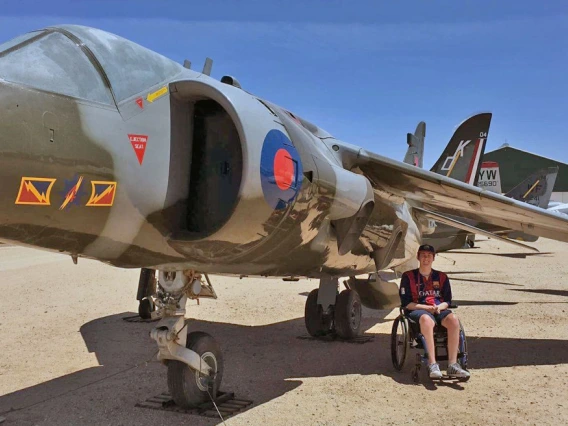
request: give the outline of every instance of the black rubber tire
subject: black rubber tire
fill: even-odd
[[[398,316],[393,323],[391,334],[391,358],[394,368],[399,371],[403,370],[407,358],[409,346],[409,333],[407,320],[402,316]],[[401,331],[399,340],[399,326]]]
[[[147,320],[147,319],[151,319],[151,314],[155,309],[155,307],[151,300],[147,298],[143,298],[139,303],[138,311],[140,318]]]
[[[349,340],[358,336],[361,328],[361,322],[362,306],[359,294],[355,290],[349,289],[345,289],[336,298],[335,310],[334,314],[335,330],[338,336],[343,339]]]
[[[210,400],[207,390],[208,386],[207,379],[203,377],[197,372],[191,369],[187,364],[174,360],[169,360],[167,367],[167,374],[168,388],[173,400],[179,407],[188,408],[195,407]],[[224,363],[222,353],[220,347],[212,336],[203,332],[193,332],[188,334],[187,339],[186,347],[198,353],[203,359],[203,355],[206,354],[204,361],[211,365],[216,364],[215,382],[213,386],[209,386],[209,393],[213,387],[218,393],[221,384],[224,368]],[[198,379],[200,383],[198,386]]]
[[[462,344],[461,340],[463,339],[463,351],[465,354],[465,356],[461,356],[459,355],[463,352],[460,350],[458,352],[458,363],[460,364],[461,368],[467,371],[468,358],[469,356],[467,344],[467,339],[465,333],[465,331],[461,322],[462,321],[459,322],[460,326],[460,345],[459,349],[461,349],[462,348]],[[460,379],[460,381],[464,381],[464,382],[469,380],[469,377],[464,379]]]
[[[305,305],[305,325],[308,332],[311,336],[316,337],[327,335],[331,332],[332,324],[332,320],[328,315],[324,315],[322,306],[317,304],[318,294],[318,289],[313,289],[308,296]]]
[[[142,268],[140,273],[139,280],[137,296],[137,300],[141,301],[143,299],[153,295],[156,293],[156,286],[155,271],[154,269]]]
[[[470,241],[468,238],[467,243],[470,248],[474,248],[475,246],[475,242],[471,240]]]

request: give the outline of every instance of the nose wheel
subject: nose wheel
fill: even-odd
[[[201,363],[206,364],[210,367],[210,373],[207,375],[192,369],[186,364],[182,362],[174,360],[169,360],[167,368],[167,378],[169,391],[176,405],[185,408],[191,408],[208,401],[215,397],[222,381],[224,366],[223,356],[219,346],[212,336],[204,332],[193,332],[187,334],[187,339],[186,348],[193,351],[199,355]]]

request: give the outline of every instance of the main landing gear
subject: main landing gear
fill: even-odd
[[[318,337],[334,334],[343,339],[349,340],[358,336],[361,328],[361,317],[362,307],[360,298],[357,292],[351,289],[347,289],[338,293],[338,279],[333,277],[325,277],[320,279],[320,283],[319,288],[311,291],[308,296],[305,306],[305,323],[307,331],[311,336]]]
[[[207,276],[199,274],[190,270],[173,272],[159,271],[159,288],[155,298],[155,303],[158,308],[155,315],[162,319],[150,333],[151,338],[156,341],[159,349],[158,360],[162,361],[167,367],[167,376],[168,388],[174,402],[182,408],[191,408],[205,402],[216,398],[222,379],[224,368],[223,356],[219,346],[212,336],[203,332],[187,332],[185,317],[185,308],[188,298],[195,299],[199,297],[217,297]]]

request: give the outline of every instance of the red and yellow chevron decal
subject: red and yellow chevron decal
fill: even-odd
[[[117,182],[107,181],[91,181],[92,189],[90,198],[86,205],[95,207],[99,206],[103,207],[104,206],[109,207],[113,205],[116,192]]]
[[[39,205],[50,206],[50,196],[51,190],[56,180],[55,178],[22,177],[18,194],[15,201],[15,204],[24,205]]]

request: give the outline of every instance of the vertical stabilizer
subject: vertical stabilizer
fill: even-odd
[[[426,122],[419,122],[417,126],[414,134],[407,133],[407,139],[408,149],[406,154],[404,158],[404,162],[422,168],[423,166],[423,156],[426,126]]]
[[[461,123],[456,130],[441,156],[431,169],[433,172],[473,185],[477,184],[479,169],[481,165],[481,158],[484,152],[492,115],[491,113],[482,113],[473,116]]]
[[[498,163],[491,161],[483,162],[479,171],[477,186],[483,189],[500,194],[502,193],[500,174],[499,166]]]
[[[536,206],[546,209],[550,200],[558,172],[559,168],[556,166],[554,167],[544,168],[532,174],[504,195],[520,201],[523,201],[535,206]]]

